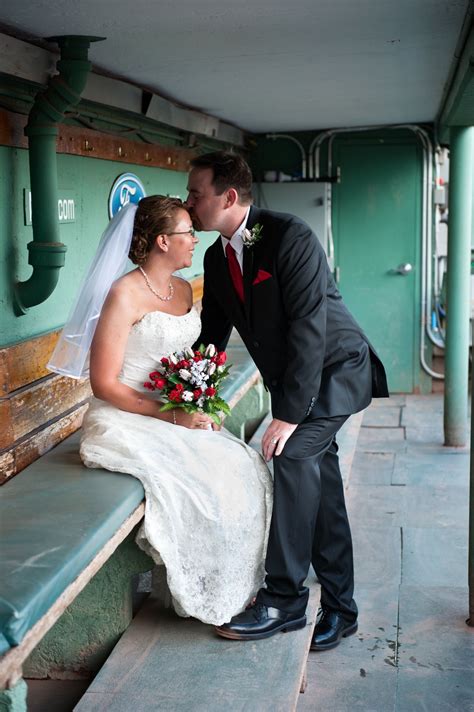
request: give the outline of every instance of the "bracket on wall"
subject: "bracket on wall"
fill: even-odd
[[[339,184],[341,181],[341,170],[339,166],[336,169],[336,175],[334,176],[321,176],[311,179],[315,182],[320,183],[324,183]]]

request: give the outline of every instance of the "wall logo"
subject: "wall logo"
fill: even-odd
[[[113,218],[124,206],[131,202],[138,203],[140,199],[146,196],[146,193],[143,184],[137,176],[131,173],[124,173],[117,178],[112,187],[109,198],[109,219]]]

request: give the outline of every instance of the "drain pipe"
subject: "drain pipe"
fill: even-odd
[[[15,306],[19,314],[25,314],[29,308],[45,301],[55,289],[58,281],[60,268],[64,266],[66,246],[60,242],[57,207],[58,193],[56,150],[56,140],[58,133],[58,125],[69,109],[79,103],[91,66],[88,56],[89,43],[106,39],[97,37],[64,35],[47,39],[58,43],[60,50],[60,59],[57,63],[58,73],[51,78],[46,91],[39,93],[31,110],[25,132],[28,137],[32,212],[33,240],[27,246],[29,253],[28,261],[34,269],[29,279],[15,284]]]

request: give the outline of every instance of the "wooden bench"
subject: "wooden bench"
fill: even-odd
[[[212,627],[191,619],[178,618],[166,603],[165,584],[158,585],[115,648],[112,654],[76,707],[74,712],[95,712],[102,709],[111,712],[174,712],[191,710],[195,712],[220,712],[224,710],[256,712],[289,712],[296,708],[300,692],[304,692],[306,684],[306,664],[319,602],[319,588],[312,572],[307,581],[310,591],[306,628],[287,634],[278,634],[268,639],[250,642],[229,641],[218,637]],[[339,436],[339,449],[344,478],[347,484],[362,416],[358,413],[346,423]],[[271,416],[267,416],[250,442],[257,450]]]
[[[23,664],[44,636],[108,560],[116,549],[130,536],[144,515],[143,488],[139,481],[128,475],[84,468],[78,455],[79,433],[75,433],[26,468],[0,489],[0,519],[2,546],[0,553],[0,691],[11,689],[21,681]],[[241,341],[233,334],[228,350],[229,362],[234,364],[226,383],[223,395],[234,407],[259,380],[259,374]],[[12,709],[26,709],[19,702]],[[149,569],[153,563],[146,557]]]

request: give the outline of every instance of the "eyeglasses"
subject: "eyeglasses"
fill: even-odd
[[[168,236],[173,235],[179,235],[183,234],[184,235],[188,235],[188,233],[191,237],[195,237],[195,232],[194,228],[191,228],[190,230],[177,232],[167,233]]]

